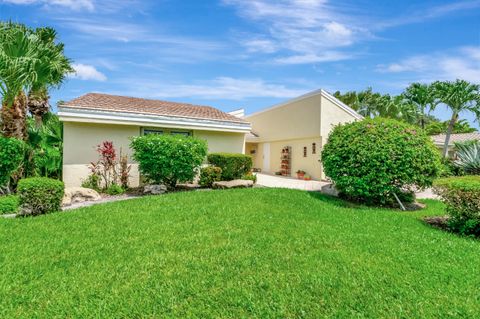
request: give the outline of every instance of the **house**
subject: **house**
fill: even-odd
[[[451,134],[448,147],[448,151],[449,157],[453,157],[455,152],[454,147],[455,143],[471,141],[480,141],[480,132],[473,132],[471,133],[457,133]],[[432,140],[434,144],[439,150],[443,150],[446,137],[446,134],[439,134],[431,136]]]
[[[64,126],[63,179],[67,187],[80,186],[82,182],[90,173],[88,166],[90,162],[95,161],[98,157],[95,147],[104,141],[112,141],[117,150],[127,155],[132,166],[130,184],[136,187],[139,183],[138,165],[133,162],[130,147],[130,137],[148,134],[176,134],[192,136],[204,139],[208,142],[209,152],[227,152],[244,153],[245,137],[251,130],[250,122],[212,107],[188,104],[94,93],[90,93],[60,105],[58,114]]]
[[[251,123],[252,131],[246,138],[246,153],[252,155],[254,167],[263,172],[281,174],[285,176],[295,176],[296,170],[303,170],[314,179],[320,180],[325,178],[320,159],[321,150],[327,141],[329,133],[336,124],[349,122],[362,119],[362,116],[324,90],[317,90],[250,115],[244,116],[246,120]]]

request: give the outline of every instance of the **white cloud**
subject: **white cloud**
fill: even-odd
[[[39,4],[47,6],[59,6],[68,8],[74,10],[80,10],[85,9],[89,11],[93,11],[95,7],[93,0],[2,0],[2,2],[23,5],[35,4]]]
[[[250,39],[241,41],[249,52],[277,53],[281,55],[274,60],[280,63],[296,63],[294,64],[335,61],[354,57],[352,55],[336,52],[339,47],[348,47],[370,35],[366,30],[358,26],[348,15],[342,14],[325,0],[281,0],[277,1],[259,0],[246,1],[240,0],[224,0],[224,4],[234,6],[242,17],[257,23],[263,28],[262,34],[250,34]]]
[[[75,78],[83,80],[105,81],[107,80],[107,77],[93,66],[84,64],[73,64],[72,66],[75,70],[75,72],[70,75],[71,78]]]
[[[298,96],[312,89],[311,85],[302,85],[302,88],[290,88],[283,84],[266,82],[262,79],[256,78],[244,78],[218,77],[211,80],[201,81],[185,84],[158,83],[157,81],[151,81],[146,79],[136,83],[136,88],[131,88],[131,82],[121,82],[129,87],[124,92],[113,92],[120,94],[128,94],[134,96],[138,96],[163,99],[174,98],[189,98],[219,100],[242,100],[250,98],[289,98]]]
[[[413,56],[398,62],[386,65],[378,65],[378,72],[397,73],[408,72],[417,74],[423,78],[430,79],[447,80],[462,79],[473,82],[480,83],[480,47],[465,47],[446,53],[434,53],[427,55],[423,55]]]

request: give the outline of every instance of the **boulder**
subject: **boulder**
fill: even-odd
[[[226,181],[222,181],[214,182],[212,187],[216,189],[221,189],[240,188],[248,188],[253,187],[253,183],[254,184],[252,180],[242,180],[238,179],[236,180]]]
[[[96,201],[101,199],[101,197],[98,192],[92,189],[80,187],[71,187],[69,188],[65,188],[65,192],[64,197],[62,202],[62,206],[68,206],[74,203],[89,201]]]
[[[337,197],[339,196],[339,192],[338,191],[333,184],[327,184],[321,187],[321,192],[324,194]]]
[[[167,187],[164,185],[145,185],[143,193],[146,195],[159,195],[164,193],[167,192]]]

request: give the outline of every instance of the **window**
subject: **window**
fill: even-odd
[[[312,143],[312,154],[316,154],[316,143]]]
[[[148,129],[144,129],[143,131],[143,135],[157,134],[161,135],[159,134],[164,134],[164,131],[162,130]]]
[[[303,149],[303,157],[307,157],[307,148],[306,145]]]
[[[184,131],[171,131],[170,133],[173,135],[179,135],[186,136],[190,136],[190,132]]]

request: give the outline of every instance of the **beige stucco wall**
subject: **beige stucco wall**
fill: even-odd
[[[316,94],[305,98],[246,117],[246,120],[252,123],[252,131],[258,134],[260,138],[247,142],[247,154],[252,149],[256,149],[256,154],[252,156],[255,167],[267,173],[273,173],[280,170],[281,156],[281,149],[286,146],[292,147],[291,175],[296,176],[295,172],[302,169],[313,178],[319,180],[325,178],[320,160],[321,148],[327,142],[328,134],[336,124],[354,121],[355,117],[320,94]],[[263,164],[264,156],[263,151],[265,142],[270,144],[270,169],[266,171]],[[312,143],[316,143],[316,154],[312,154]],[[307,147],[307,157],[303,157],[303,147]]]
[[[141,133],[141,127],[137,126],[69,122],[64,122],[64,138],[63,179],[67,187],[80,186],[82,182],[90,173],[88,166],[90,162],[94,162],[99,158],[95,147],[105,140],[112,141],[118,152],[121,148],[124,154],[128,155],[130,163],[132,164],[130,183],[132,187],[139,186],[139,179],[138,165],[134,163],[132,159],[129,138],[133,136],[139,136]],[[232,133],[212,131],[199,131],[193,131],[193,136],[207,140],[209,152],[229,152],[244,153],[244,133]]]
[[[316,137],[320,136],[320,95],[315,95],[301,100],[297,101],[260,113],[245,117],[245,119],[251,123],[253,132],[258,133],[260,141],[274,141],[295,139],[309,137]]]

